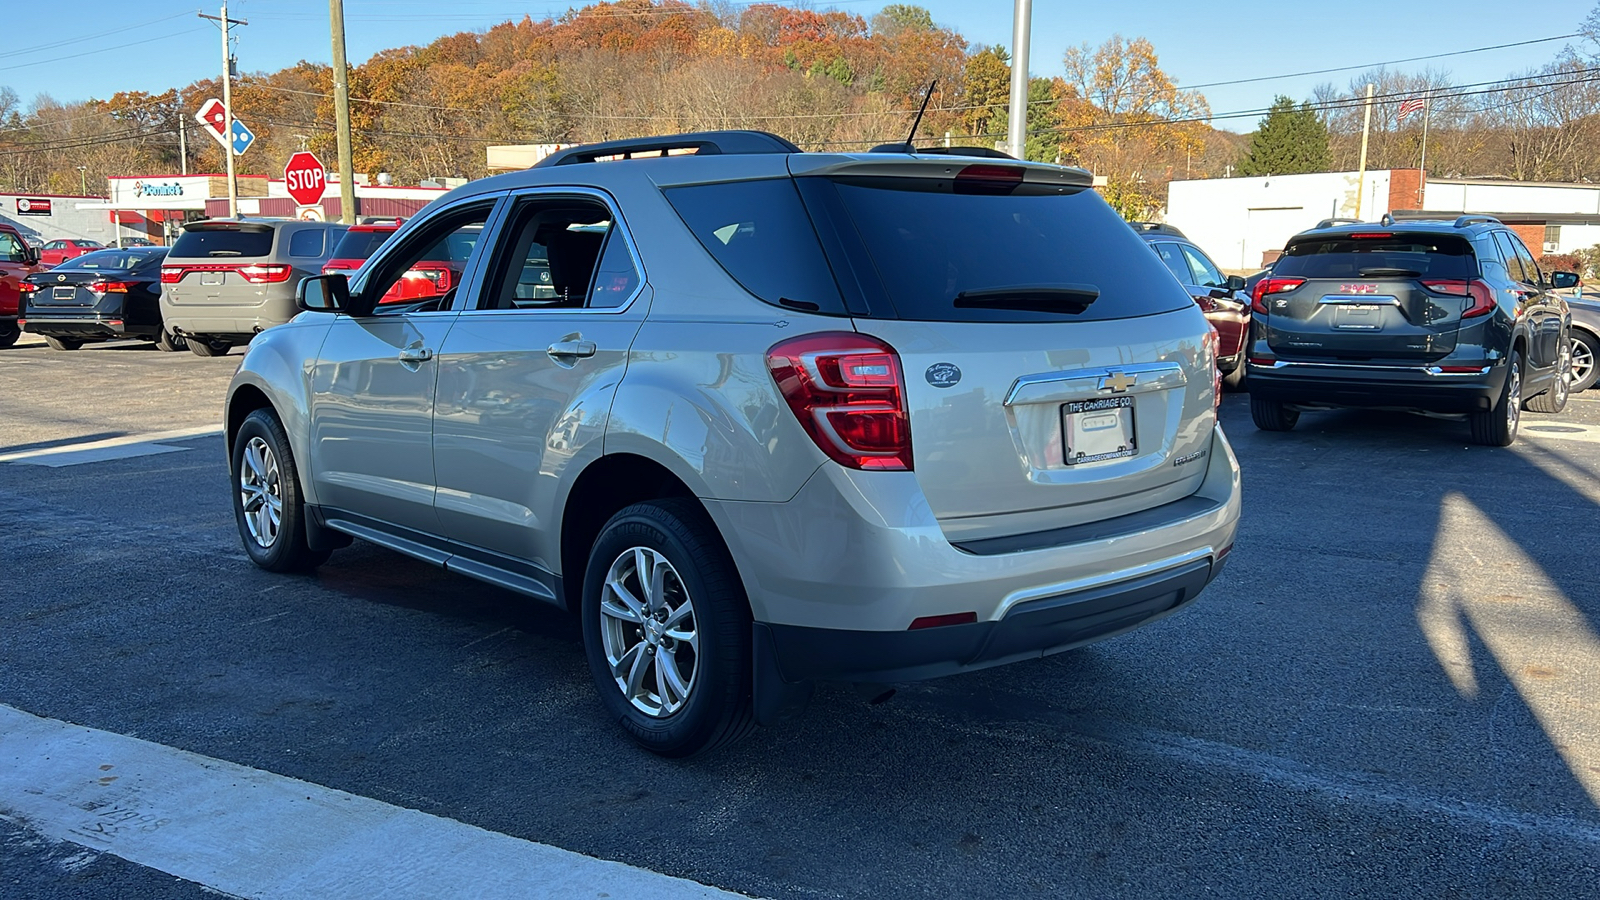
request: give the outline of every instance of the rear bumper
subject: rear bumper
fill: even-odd
[[[123,320],[99,316],[42,316],[30,312],[23,330],[29,333],[51,336],[92,338],[97,337],[152,336],[159,333],[160,327],[127,323]]]
[[[890,682],[920,680],[994,666],[1064,651],[1138,628],[1163,617],[1190,603],[1221,570],[1222,562],[1208,555],[1148,575],[1017,603],[998,621],[890,632],[829,629],[758,622],[758,646],[763,645],[782,680],[791,683],[819,680]]]
[[[1504,388],[1506,374],[1504,365],[1486,365],[1487,372],[1456,374],[1430,372],[1426,367],[1343,366],[1334,364],[1279,361],[1274,367],[1248,363],[1249,393],[1287,403],[1372,408],[1410,409],[1444,413],[1469,413],[1491,410]]]
[[[298,314],[292,284],[285,292],[280,285],[271,285],[272,290],[237,303],[173,302],[170,296],[163,294],[160,305],[162,319],[173,333],[187,335],[227,336],[241,342],[246,341],[256,333],[285,323]]]

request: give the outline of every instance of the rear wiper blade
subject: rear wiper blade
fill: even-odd
[[[1364,277],[1396,277],[1413,278],[1420,277],[1422,273],[1415,270],[1401,268],[1381,267],[1361,268],[1358,273]]]
[[[1047,312],[1082,313],[1100,296],[1100,288],[1091,284],[1056,284],[1047,286],[1033,285],[1019,285],[964,291],[956,295],[954,303],[955,308],[995,308]]]

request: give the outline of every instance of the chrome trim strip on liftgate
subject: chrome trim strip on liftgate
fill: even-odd
[[[1179,363],[1160,362],[1080,369],[1022,376],[1015,381],[1006,396],[1003,405],[1007,407],[1024,404],[1073,400],[1105,395],[1100,386],[1102,380],[1117,374],[1135,377],[1134,385],[1115,394],[1133,394],[1184,387],[1188,379]]]

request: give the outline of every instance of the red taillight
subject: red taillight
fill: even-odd
[[[1422,280],[1423,285],[1431,291],[1443,294],[1470,297],[1472,302],[1462,314],[1462,318],[1470,318],[1485,315],[1493,311],[1496,307],[1493,288],[1485,282],[1478,280],[1451,279]]]
[[[336,258],[328,261],[322,268],[322,274],[330,274],[340,272],[356,272],[364,263],[365,259],[345,258]]]
[[[768,351],[767,360],[772,376],[794,414],[818,447],[833,460],[850,468],[882,470],[912,470],[913,464],[909,423],[901,365],[895,349],[880,340],[855,333],[838,332],[807,335],[777,344]]]
[[[116,293],[127,293],[137,287],[135,283],[102,281],[98,281],[90,284],[87,288],[92,292],[97,294]]]
[[[25,294],[34,292],[42,289],[42,286],[26,282],[19,283],[19,292]]]
[[[288,280],[292,271],[291,266],[280,264],[257,264],[241,266],[235,270],[248,282],[254,284],[280,283]]]
[[[1223,375],[1217,364],[1217,357],[1220,345],[1220,335],[1213,324],[1204,339],[1205,353],[1211,363],[1213,377],[1214,399],[1214,409],[1219,409],[1223,393],[1222,385]]]
[[[918,617],[911,624],[908,630],[916,630],[953,625],[972,624],[977,621],[976,611],[950,614]]]
[[[1286,278],[1266,277],[1258,281],[1253,291],[1252,298],[1252,309],[1256,312],[1262,314],[1269,314],[1263,298],[1269,295],[1294,290],[1304,284],[1305,280],[1301,278]]]
[[[954,192],[958,194],[993,194],[1004,195],[1012,193],[1024,180],[1025,170],[1019,167],[985,164],[977,164],[964,167],[957,175],[954,182]]]
[[[171,284],[180,282],[187,270],[183,267],[177,266],[165,266],[161,268],[161,282],[165,284]]]

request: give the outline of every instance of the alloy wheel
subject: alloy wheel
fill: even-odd
[[[278,540],[283,510],[282,488],[280,468],[276,457],[269,445],[261,437],[251,437],[245,448],[239,475],[239,485],[244,514],[244,520],[252,538],[263,548],[271,548]]]
[[[1590,376],[1596,363],[1594,350],[1586,340],[1572,340],[1570,350],[1571,384],[1580,384],[1585,382]]]
[[[1557,406],[1564,405],[1568,398],[1572,384],[1575,382],[1571,342],[1570,341],[1562,345],[1558,367],[1558,375],[1554,389]]]
[[[666,557],[651,548],[639,546],[623,551],[609,567],[602,588],[600,607],[602,644],[614,683],[636,710],[654,718],[664,718],[682,710],[694,689],[699,657],[699,639],[692,600],[682,579]]]
[[[1520,366],[1516,358],[1512,359],[1508,376],[1506,404],[1506,415],[1507,429],[1509,433],[1515,434],[1520,417],[1521,405],[1521,377]]]

